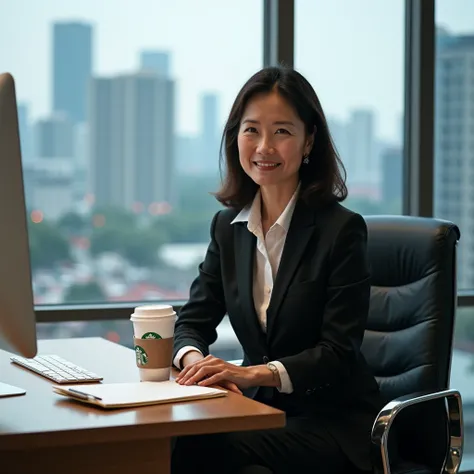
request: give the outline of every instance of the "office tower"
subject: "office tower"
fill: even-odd
[[[382,172],[382,184],[381,189],[383,212],[387,214],[395,213],[397,214],[401,212],[403,191],[403,160],[402,149],[398,147],[388,147],[381,152]]]
[[[89,127],[87,123],[82,123],[75,126],[73,132],[73,147],[76,167],[81,168],[87,168],[89,164]]]
[[[472,288],[474,284],[474,234],[471,230],[474,226],[474,206],[472,178],[474,171],[474,141],[473,137],[474,97],[474,36],[455,36],[438,30],[437,40],[435,108],[435,215],[452,221],[460,227],[462,235],[459,248],[458,288]]]
[[[348,141],[347,158],[345,163],[347,171],[349,185],[355,185],[359,187],[371,187],[377,184],[380,179],[380,168],[374,152],[374,116],[372,111],[368,110],[356,110],[351,113],[347,133]]]
[[[202,173],[208,175],[217,173],[219,158],[219,147],[220,143],[218,119],[218,95],[207,93],[202,96],[201,101],[201,143],[199,155],[197,157],[197,163]]]
[[[33,158],[33,147],[31,125],[29,119],[29,114],[28,105],[20,103],[17,105],[18,111],[18,117],[20,137],[22,158],[23,163],[30,163]]]
[[[30,211],[35,208],[34,198],[34,194],[36,179],[37,172],[34,160],[29,162],[23,162],[23,174],[24,190],[26,206],[28,211]]]
[[[343,122],[337,119],[333,118],[328,118],[328,125],[330,133],[339,156],[345,166],[347,165],[348,155],[350,149],[348,146],[348,129],[347,125]]]
[[[54,24],[53,31],[53,110],[57,112],[65,112],[75,123],[85,121],[89,83],[92,73],[92,28],[90,24],[74,22],[59,22]]]
[[[175,165],[176,171],[180,176],[191,175],[198,175],[202,174],[202,163],[200,163],[200,159],[201,155],[200,151],[201,143],[201,139],[199,136],[185,135],[177,135],[175,138],[175,153],[176,161]]]
[[[90,148],[89,143],[89,127],[87,123],[79,123],[74,128],[74,153],[75,175],[73,185],[76,199],[81,202],[85,197],[88,191],[87,184],[87,179],[90,165],[89,161],[89,152]]]
[[[142,51],[140,57],[140,69],[146,71],[153,72],[164,77],[170,77],[170,57],[168,52],[160,51]]]
[[[74,205],[74,192],[73,185],[75,178],[74,164],[70,160],[66,160],[62,158],[52,158],[47,160],[38,160],[34,165],[34,172],[31,185],[32,191],[31,202],[35,209],[41,211],[45,219],[49,221],[54,221],[73,209]]]
[[[149,210],[151,205],[156,210],[156,203],[174,203],[174,81],[151,73],[142,72],[137,74],[108,78],[96,78],[92,80],[90,114],[90,138],[91,180],[90,187],[97,205]]]
[[[72,159],[74,155],[74,127],[72,122],[65,113],[57,113],[50,117],[39,120],[36,125],[36,157],[41,158],[68,158]]]

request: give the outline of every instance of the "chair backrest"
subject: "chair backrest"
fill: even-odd
[[[456,246],[460,236],[459,230],[453,223],[437,219],[402,216],[371,216],[366,218],[368,229],[368,256],[372,280],[370,310],[362,350],[378,381],[383,396],[387,402],[399,396],[425,390],[436,391],[449,387],[450,367],[456,303]],[[425,444],[424,438],[428,437],[429,442],[435,443],[440,437],[433,432],[446,431],[445,420],[440,424],[440,416],[433,417],[435,405],[441,412],[445,404],[435,403],[430,407],[417,407],[401,416],[397,428],[400,440],[400,455],[414,457],[413,442]],[[416,424],[423,424],[423,429],[414,430],[419,434],[408,433]],[[418,452],[425,451],[418,443]],[[439,457],[432,461],[437,464]],[[432,443],[427,449],[433,449]]]

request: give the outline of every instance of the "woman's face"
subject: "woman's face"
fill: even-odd
[[[238,145],[240,164],[248,176],[257,184],[261,186],[275,185],[296,186],[299,180],[299,170],[304,155],[310,152],[312,145],[313,137],[306,134],[305,126],[292,106],[276,92],[272,92],[258,95],[249,100],[243,113],[238,135]]]

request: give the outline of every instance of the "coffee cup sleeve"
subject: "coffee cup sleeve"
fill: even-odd
[[[145,369],[159,369],[171,367],[173,347],[173,337],[161,339],[141,339],[133,337],[137,368]]]

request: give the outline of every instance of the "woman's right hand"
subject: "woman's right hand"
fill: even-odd
[[[192,365],[198,362],[204,358],[200,352],[194,350],[189,352],[184,355],[182,359],[181,364],[183,368],[189,366],[187,365]],[[231,391],[240,395],[242,395],[241,391],[235,383],[228,381],[223,380],[217,384],[213,385],[213,387]],[[178,374],[177,381],[179,378]]]

